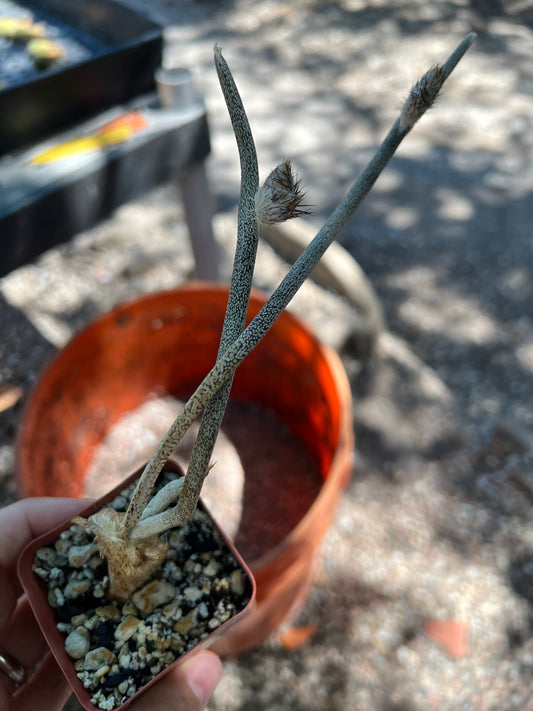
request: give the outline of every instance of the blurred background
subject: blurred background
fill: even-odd
[[[376,0],[212,1],[128,0],[127,4],[165,25],[165,65],[189,68],[206,101],[212,145],[207,165],[222,276],[229,276],[239,185],[238,155],[212,60],[213,44],[220,43],[236,79],[255,136],[262,179],[282,160],[290,157],[302,180],[314,212],[305,223],[318,229],[366,163],[395,118],[412,84],[433,64],[443,61],[470,30],[479,36],[447,83],[437,104],[414,128],[339,241],[369,276],[382,305],[388,327],[372,359],[360,361],[354,340],[346,337],[351,307],[342,297],[310,282],[291,305],[319,334],[323,331],[339,351],[353,386],[356,452],[353,476],[324,547],[323,563],[310,597],[295,624],[317,629],[301,647],[292,650],[277,636],[255,651],[225,662],[225,675],[209,707],[215,711],[349,709],[385,711],[533,709],[533,534],[533,244],[531,235],[533,170],[533,5],[526,0]],[[176,187],[168,184],[118,209],[112,218],[0,279],[0,372],[4,385],[20,389],[21,399],[0,413],[0,478],[3,504],[14,499],[14,438],[24,400],[46,361],[92,318],[136,294],[172,287],[194,278],[194,263]],[[423,631],[428,620],[460,619],[469,642],[458,659]],[[288,266],[267,244],[261,244],[254,284],[266,292],[273,290]]]

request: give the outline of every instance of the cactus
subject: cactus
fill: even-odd
[[[299,181],[294,175],[289,161],[285,161],[270,174],[262,187],[258,190],[258,171],[255,147],[245,111],[230,70],[219,47],[215,47],[215,64],[234,130],[240,157],[241,175],[237,246],[227,310],[218,357],[214,366],[187,402],[148,462],[138,482],[127,511],[116,516],[110,524],[105,510],[94,515],[86,525],[95,532],[100,549],[108,559],[111,578],[115,580],[116,594],[125,598],[152,573],[162,550],[158,535],[171,528],[184,525],[194,513],[204,480],[210,468],[210,457],[223,416],[235,370],[266,334],[312,271],[326,250],[362,202],[402,141],[422,115],[433,105],[441,87],[476,38],[472,32],[460,44],[444,64],[433,67],[414,85],[396,121],[357,181],[295,263],[252,322],[243,331],[255,260],[259,226],[292,218],[306,212]],[[206,409],[183,486],[151,500],[152,488],[166,461],[192,423]],[[126,582],[120,579],[126,568],[134,573]],[[139,565],[139,550],[144,563]],[[176,500],[175,506],[168,508]]]

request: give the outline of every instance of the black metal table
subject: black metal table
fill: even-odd
[[[44,251],[95,225],[122,204],[138,197],[155,186],[170,181],[177,181],[180,186],[199,278],[216,279],[218,275],[204,162],[211,148],[204,102],[189,89],[186,100],[158,102],[154,74],[160,69],[163,50],[162,28],[151,20],[113,0],[78,0],[73,5],[60,0],[6,0],[15,12],[27,12],[48,32],[64,32],[67,42],[70,35],[95,48],[86,59],[63,63],[35,76],[6,76],[7,85],[0,84],[0,277],[32,260]],[[109,140],[108,123],[132,112],[140,119],[136,130],[118,140]]]
[[[189,107],[163,109],[156,106],[155,97],[124,107],[118,107],[49,141],[42,143],[14,156],[0,158],[0,276],[32,260],[42,252],[93,226],[110,215],[120,205],[136,198],[157,185],[176,180],[181,186],[193,249],[204,240],[210,241],[210,220],[205,215],[209,201],[203,167],[210,150],[208,126],[205,108],[200,102]],[[34,162],[47,151],[82,137],[97,135],[99,127],[132,109],[146,119],[147,126],[120,143],[82,152],[41,164]],[[212,264],[205,265],[195,252],[199,278],[216,278]]]

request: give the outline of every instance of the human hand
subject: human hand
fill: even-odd
[[[74,499],[50,498],[24,499],[0,510],[0,653],[32,675],[19,686],[0,667],[0,710],[5,711],[61,711],[71,692],[69,687],[53,656],[49,653],[28,601],[23,595],[16,573],[16,562],[21,551],[28,542],[61,522],[78,514],[88,502]],[[170,672],[129,707],[130,711],[203,711],[221,675],[221,664],[219,658],[211,652],[201,651]]]

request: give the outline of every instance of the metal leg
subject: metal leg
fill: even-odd
[[[204,164],[202,163],[185,176],[179,182],[191,244],[196,264],[196,277],[203,280],[219,281],[219,264],[217,246],[214,238],[212,226],[212,203]],[[155,72],[155,77],[160,103],[163,108],[189,108],[202,101],[193,87],[192,74],[188,69],[180,67],[168,68],[162,67]]]
[[[215,240],[212,227],[212,204],[204,163],[196,167],[179,182],[190,239],[196,266],[196,275],[200,280],[219,281],[219,270],[218,247]]]

